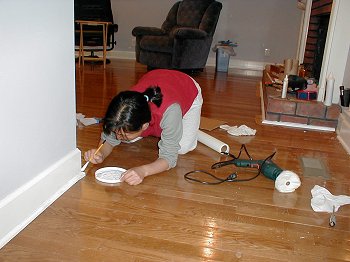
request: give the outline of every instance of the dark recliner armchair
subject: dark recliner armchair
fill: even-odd
[[[136,26],[132,31],[132,35],[136,37],[136,44],[135,48],[136,54],[136,61],[142,64],[147,65],[149,69],[154,68],[162,68],[182,70],[202,70],[205,66],[209,53],[216,27],[222,7],[221,3],[214,0],[185,0],[177,2],[173,5],[161,27],[162,28]]]

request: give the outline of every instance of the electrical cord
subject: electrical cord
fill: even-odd
[[[226,182],[235,182],[236,177],[237,179],[237,174],[235,173],[230,174],[227,178],[223,179],[216,176],[209,172],[202,170],[195,170],[193,171],[187,172],[184,176],[185,180],[187,180],[204,184],[209,185],[215,185],[220,184]],[[195,174],[193,173],[202,173],[207,175],[213,178],[219,182],[212,182],[201,180],[195,178],[190,176],[191,174]]]
[[[272,159],[276,152],[275,152],[263,160],[262,164],[259,166],[258,171],[256,175],[252,177],[244,179],[238,179],[237,180],[238,176],[236,172],[231,174],[224,179],[218,177],[209,172],[202,170],[195,170],[187,172],[184,176],[185,180],[199,183],[207,185],[217,185],[226,182],[245,182],[250,181],[256,178],[261,174],[261,170],[265,163],[267,161]],[[215,180],[217,180],[217,182],[211,182],[203,180],[198,179],[190,175],[196,173],[201,173],[211,177]],[[247,151],[245,145],[242,145],[240,152],[237,158],[232,154],[228,153],[224,153],[228,155],[229,155],[235,159],[237,159],[241,154],[242,147],[243,148],[244,148],[249,158],[252,159]],[[212,167],[216,165],[214,163],[214,165]]]
[[[235,173],[230,174],[229,176],[224,179],[218,177],[209,172],[202,170],[195,170],[188,172],[184,175],[185,180],[201,183],[207,185],[215,185],[220,184],[226,182],[243,182],[250,181],[254,179],[259,176],[261,172],[260,168],[259,167],[258,173],[254,176],[250,178],[244,179],[237,179],[237,174]],[[190,175],[195,173],[202,173],[207,175],[213,178],[219,182],[211,182],[203,180],[197,179]]]

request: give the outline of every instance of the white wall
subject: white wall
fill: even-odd
[[[346,62],[347,60],[344,74],[343,84],[345,88],[350,89],[350,45],[349,47],[347,57]]]
[[[0,236],[0,246],[28,223],[62,192],[63,187],[68,188],[80,175],[80,152],[76,149],[75,122],[75,84],[73,26],[73,0],[39,0],[33,1],[19,0],[1,1],[0,16],[0,30],[1,34],[0,47],[1,52],[0,61],[0,107],[1,117],[0,140],[1,149],[0,154],[1,163],[0,180],[0,215],[1,219]],[[47,180],[40,188],[41,182]]]
[[[292,57],[296,57],[300,24],[302,12],[297,7],[295,0],[241,0],[237,1],[227,0],[222,0],[223,5],[223,9],[218,26],[218,30],[216,36],[217,40],[226,39],[233,39],[239,43],[236,59],[264,62],[274,62],[281,63],[285,58]],[[264,56],[264,49],[268,47],[271,51],[271,56],[267,57]]]
[[[339,103],[339,96],[340,92],[339,87],[341,85],[346,85],[346,76],[350,73],[346,71],[346,67],[348,56],[350,44],[350,18],[349,14],[350,8],[350,0],[334,0],[333,2],[329,28],[327,38],[321,73],[320,82],[321,87],[326,87],[326,78],[331,72],[335,79],[335,82],[333,96],[333,103]],[[346,87],[350,88],[350,86]]]
[[[297,0],[219,0],[223,5],[216,32],[214,38],[213,45],[220,40],[225,40],[229,39],[239,43],[239,47],[235,49],[237,56],[231,58],[237,60],[263,62],[282,63],[285,58],[292,57],[296,57],[297,53],[298,41],[302,11],[297,8]],[[172,5],[178,1],[174,0],[165,1],[161,0],[149,0],[145,1],[137,0],[112,0],[112,4],[114,19],[119,26],[119,30],[116,34],[117,45],[115,50],[120,51],[134,51],[131,32],[134,27],[139,25],[160,27]],[[271,55],[268,57],[263,56],[265,47],[271,49]],[[215,53],[211,51],[210,56],[214,57]]]

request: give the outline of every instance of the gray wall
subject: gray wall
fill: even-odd
[[[291,57],[296,57],[298,44],[299,30],[301,21],[302,11],[297,8],[297,0],[219,0],[223,3],[223,8],[215,35],[214,43],[220,40],[225,40],[229,39],[238,42],[240,46],[235,49],[237,55],[235,59],[260,62],[271,62],[282,63],[284,58]],[[137,25],[160,27],[172,5],[178,1],[174,0],[165,1],[163,0],[149,0],[145,1],[137,0],[112,0],[112,5],[115,22],[119,24],[119,31],[116,35],[117,43],[116,51],[133,51],[131,30]],[[264,56],[264,48],[268,48],[272,51],[269,57]],[[215,55],[212,51],[211,56]]]

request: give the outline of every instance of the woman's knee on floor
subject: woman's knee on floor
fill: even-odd
[[[181,146],[180,151],[179,149],[178,154],[181,154],[182,155],[194,150],[195,149],[197,145],[197,141],[193,142],[192,144],[182,145]]]

